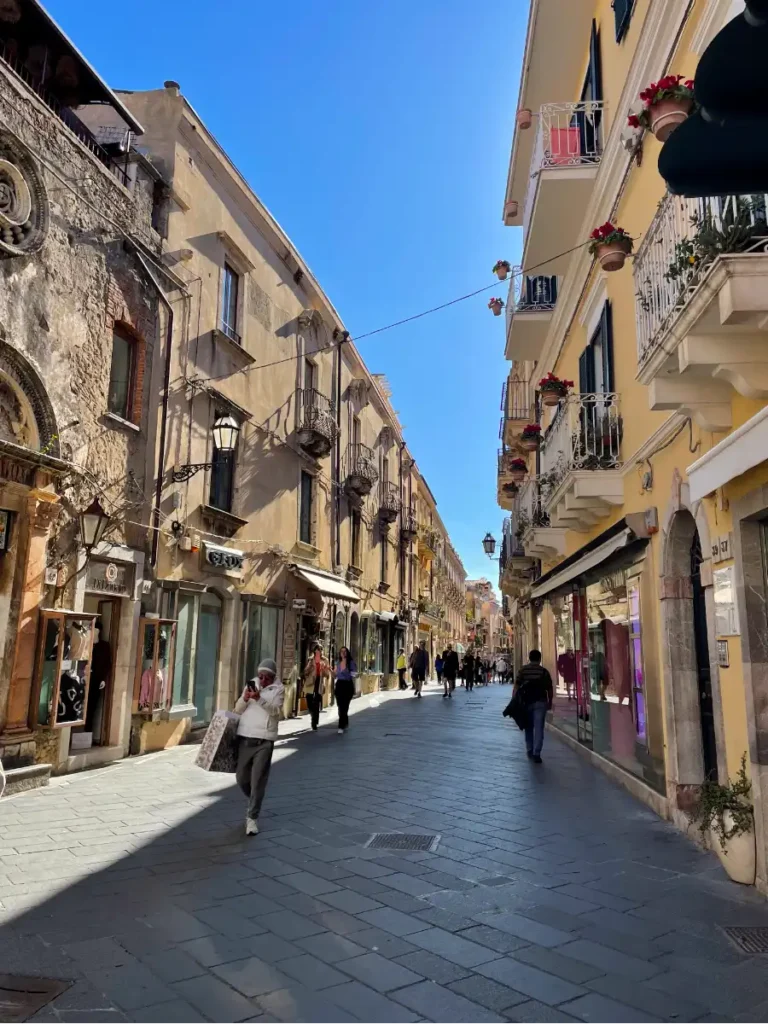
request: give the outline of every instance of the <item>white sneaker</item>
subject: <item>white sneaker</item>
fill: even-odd
[[[338,736],[339,735],[343,735],[344,734],[344,730],[341,728],[340,727],[337,731]]]
[[[257,820],[247,817],[246,820],[245,835],[254,835],[258,834],[259,830]]]

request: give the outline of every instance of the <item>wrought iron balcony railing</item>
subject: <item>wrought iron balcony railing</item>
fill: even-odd
[[[657,351],[664,333],[678,311],[686,305],[708,268],[720,254],[765,250],[768,246],[768,195],[692,198],[670,195],[664,197],[635,257],[634,263],[638,356],[640,368]]]
[[[334,406],[330,399],[316,389],[299,389],[297,399],[299,416],[298,433],[298,441],[304,450],[316,457],[323,457],[328,455],[338,435]]]
[[[400,514],[402,505],[399,487],[394,483],[390,481],[383,481],[381,485],[381,489],[379,509],[380,518],[386,522],[394,522]]]
[[[509,321],[513,318],[516,312],[542,312],[551,311],[556,307],[558,290],[558,280],[556,276],[544,275],[526,275],[521,272],[522,268],[516,266],[512,271],[506,308]]]
[[[546,509],[545,498],[549,493],[541,486],[538,478],[534,477],[526,481],[521,487],[517,501],[515,534],[521,541],[530,528],[544,528],[550,526],[550,519]]]
[[[405,507],[403,510],[401,532],[401,536],[404,543],[408,544],[418,536],[418,524],[416,512],[413,507]]]
[[[541,441],[540,450],[540,486],[547,491],[546,498],[556,489],[569,472],[581,470],[608,470],[618,468],[621,464],[620,450],[623,431],[623,425],[619,410],[619,395],[615,393],[572,393],[562,401],[552,422]]]
[[[372,449],[361,443],[350,443],[347,447],[345,466],[345,477],[347,490],[353,494],[360,497],[367,496],[371,491],[378,478],[375,455]]]
[[[598,165],[602,155],[602,125],[604,106],[603,101],[583,101],[545,104],[539,109],[537,131],[530,168],[531,180],[525,199],[524,222],[526,234],[529,226],[536,189],[536,178],[543,171]]]

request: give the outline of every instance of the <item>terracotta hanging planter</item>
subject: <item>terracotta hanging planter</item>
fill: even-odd
[[[504,211],[505,218],[513,218],[517,217],[519,210],[519,203],[515,200],[510,200],[505,204]]]
[[[517,126],[519,129],[526,130],[530,128],[532,123],[532,111],[527,108],[522,108],[517,111],[516,120]]]
[[[567,397],[569,391],[573,386],[573,381],[561,379],[551,372],[547,376],[541,379],[538,384],[541,401],[544,406],[551,407],[557,406],[560,402]]]
[[[498,260],[494,265],[491,272],[495,273],[499,280],[505,280],[511,270],[511,266],[509,262],[505,260]]]
[[[620,270],[624,266],[627,256],[632,252],[633,240],[623,228],[614,226],[611,222],[607,222],[591,232],[589,250],[590,254],[598,259],[603,269],[608,272]]]
[[[552,391],[546,391],[541,393],[541,400],[543,405],[547,407],[553,407],[559,405],[560,401],[565,397],[565,393]]]
[[[488,304],[488,308],[492,311],[494,316],[500,316],[503,308],[504,308],[504,303],[501,299],[497,298],[492,298]]]
[[[650,130],[659,141],[663,143],[667,140],[677,126],[686,120],[693,105],[692,100],[678,99],[666,99],[649,106],[648,113],[650,121]]]
[[[519,447],[526,451],[537,451],[540,441],[540,425],[536,424],[530,424],[526,426],[521,435],[518,442]]]
[[[526,475],[526,471],[522,470],[515,470],[510,473],[510,476],[513,482],[518,485],[524,481]]]

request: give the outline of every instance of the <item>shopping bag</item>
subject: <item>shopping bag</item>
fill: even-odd
[[[232,711],[220,710],[215,712],[199,750],[195,764],[207,771],[231,773],[236,772],[238,743],[237,730],[240,716]]]

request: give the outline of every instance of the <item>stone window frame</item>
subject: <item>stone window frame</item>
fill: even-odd
[[[312,558],[319,554],[319,549],[317,544],[319,527],[318,522],[319,511],[318,490],[318,477],[307,464],[302,464],[297,467],[296,528],[296,543],[298,549],[308,553]],[[310,538],[308,542],[301,539],[301,527],[302,477],[305,473],[311,480],[310,531]]]
[[[140,352],[140,341],[135,332],[123,322],[119,321],[113,324],[109,379],[107,393],[107,414],[137,426],[137,374]],[[123,412],[119,412],[110,408],[110,395],[115,349],[115,336],[129,343],[130,355],[128,389],[125,408]],[[138,404],[138,420],[140,420],[142,394],[140,394]],[[142,365],[141,384],[141,390],[143,393],[143,367]]]
[[[226,231],[219,231],[218,236],[221,246],[217,287],[216,318],[215,327],[230,343],[247,352],[248,348],[248,311],[249,275],[254,269],[254,265],[235,241]],[[235,340],[223,330],[223,306],[225,273],[227,264],[238,277],[238,289],[236,313],[236,323],[233,328],[240,340]]]

